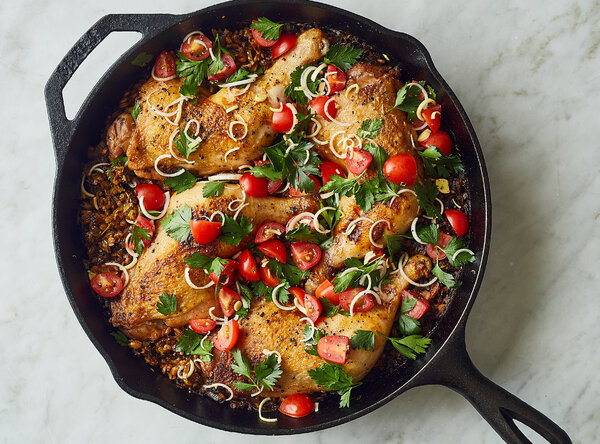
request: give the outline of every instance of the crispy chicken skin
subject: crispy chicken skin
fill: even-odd
[[[271,125],[273,111],[269,108],[284,100],[284,91],[290,82],[290,73],[298,66],[313,63],[323,56],[328,46],[321,30],[312,28],[299,35],[295,47],[276,61],[267,71],[254,82],[246,93],[236,96],[226,87],[212,96],[198,98],[196,104],[187,99],[182,105],[181,118],[177,126],[172,125],[168,120],[152,111],[147,102],[163,112],[172,113],[177,110],[177,105],[165,108],[180,97],[179,88],[183,81],[179,78],[167,81],[148,80],[141,88],[139,94],[141,111],[134,124],[132,119],[127,120],[123,115],[119,116],[109,129],[107,143],[112,159],[125,151],[129,160],[129,167],[140,177],[160,180],[165,179],[154,170],[154,162],[160,155],[169,154],[170,137],[178,128],[181,133],[188,124],[188,133],[201,135],[203,141],[189,157],[191,164],[172,158],[161,159],[159,167],[165,171],[173,171],[179,168],[185,168],[199,175],[206,175],[237,168],[261,157],[264,147],[272,143],[276,136]],[[235,120],[247,123],[247,133],[242,124],[232,124]],[[228,134],[229,130],[239,140],[233,140]],[[176,114],[168,118],[175,122]],[[236,106],[229,114],[226,110]]]
[[[310,393],[321,390],[308,374],[308,370],[316,368],[325,362],[321,357],[306,354],[303,338],[304,321],[299,320],[304,316],[296,311],[281,311],[272,302],[253,301],[252,309],[247,318],[240,320],[240,334],[236,347],[246,354],[253,365],[264,359],[263,350],[278,350],[282,356],[281,367],[283,373],[272,392],[263,391],[264,396],[282,397],[297,393]],[[324,330],[327,335],[344,335],[351,337],[356,329],[375,331],[388,335],[395,319],[400,302],[401,293],[409,284],[397,273],[381,291],[382,302],[369,311],[355,314],[351,317],[338,314],[330,318],[326,318],[318,327]],[[359,381],[367,374],[379,358],[385,345],[385,338],[376,334],[374,350],[351,349],[348,353],[348,359],[344,367],[345,372],[352,377],[354,381]],[[201,365],[205,375],[214,382],[219,382],[228,384],[240,378],[228,367],[231,360],[230,352],[215,351],[214,361]],[[431,267],[431,262],[426,256],[416,255],[409,259],[404,269],[408,277],[417,280],[427,275]]]
[[[130,273],[131,279],[119,298],[111,303],[112,323],[123,330],[130,337],[143,340],[156,339],[164,335],[168,327],[184,327],[191,318],[208,318],[208,310],[216,305],[215,315],[221,311],[214,296],[214,286],[204,290],[194,290],[185,282],[184,273],[186,265],[183,259],[196,252],[212,257],[229,257],[243,248],[244,242],[238,246],[234,247],[217,240],[207,245],[199,245],[192,240],[180,242],[169,237],[165,230],[157,223],[156,237],[151,244],[140,256],[138,262]],[[244,215],[253,223],[254,233],[263,222],[272,221],[285,224],[290,217],[305,211],[316,211],[319,207],[317,201],[309,196],[293,198],[246,198],[248,205],[241,210],[240,215]],[[228,204],[234,199],[241,197],[241,191],[238,185],[228,185],[221,196],[209,198],[202,197],[203,183],[198,183],[193,188],[175,196],[171,200],[167,214],[186,205],[190,206],[194,217],[219,211],[232,216],[234,212],[228,210]],[[177,311],[166,316],[157,311],[156,306],[160,295],[164,292],[177,295]],[[190,278],[195,285],[200,286],[207,284],[209,279],[202,270],[190,269]]]

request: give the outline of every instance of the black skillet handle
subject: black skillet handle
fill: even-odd
[[[62,92],[65,86],[75,72],[90,53],[111,33],[117,31],[136,31],[142,33],[144,38],[149,32],[155,32],[170,26],[179,20],[177,16],[168,14],[111,14],[105,16],[96,22],[75,44],[62,60],[50,77],[45,88],[45,95],[51,131],[56,152],[57,165],[61,165],[67,150],[68,144],[74,130],[74,123],[66,117],[64,102]]]
[[[571,444],[571,440],[565,431],[543,414],[482,375],[472,362],[466,350],[464,328],[460,333],[455,335],[449,343],[445,345],[440,355],[435,358],[435,365],[430,367],[433,372],[427,372],[422,384],[442,384],[458,392],[468,400],[507,443],[530,443],[526,436],[519,430],[514,421],[515,419],[525,424],[537,432],[549,442],[555,444]]]

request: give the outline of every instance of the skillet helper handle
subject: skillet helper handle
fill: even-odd
[[[45,88],[45,96],[51,131],[56,153],[57,164],[62,165],[69,142],[74,130],[74,123],[66,117],[63,95],[62,91],[75,72],[90,53],[111,33],[117,31],[136,31],[142,33],[142,38],[146,37],[150,32],[156,32],[168,27],[179,20],[177,16],[168,14],[111,14],[103,17],[94,24],[75,44],[69,51],[49,78]]]
[[[466,349],[464,328],[444,349],[435,366],[432,367],[433,373],[428,374],[427,383],[442,384],[454,390],[466,398],[507,443],[531,443],[515,424],[514,420],[518,420],[534,430],[552,444],[571,444],[572,442],[566,432],[546,416],[487,378],[477,369],[471,360]]]

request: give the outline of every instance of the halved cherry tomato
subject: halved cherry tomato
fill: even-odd
[[[222,60],[225,66],[214,75],[209,75],[208,78],[209,81],[220,81],[224,80],[236,71],[236,65],[234,59],[228,54],[222,54]]]
[[[357,287],[345,291],[339,294],[339,300],[341,308],[346,311],[350,311],[350,306],[352,301],[356,295],[360,292],[365,288]],[[364,294],[355,303],[353,309],[353,313],[365,312],[369,310],[374,307],[374,302],[373,297],[369,294]]]
[[[275,259],[282,263],[286,263],[286,259],[287,255],[285,245],[279,240],[272,239],[264,242],[257,246],[258,250],[265,254],[267,256]]]
[[[315,230],[314,219],[311,215],[306,215],[301,217],[301,218],[294,222],[294,228],[296,228],[300,226],[301,225],[305,225],[310,226],[311,230]],[[292,222],[294,218],[290,218],[286,224],[286,231],[290,231],[293,229],[292,226],[291,222]]]
[[[271,270],[268,265],[268,263],[263,263],[260,268],[260,274],[262,282],[266,285],[270,287],[275,287],[280,284],[280,280]]]
[[[229,323],[223,325],[213,340],[214,346],[218,349],[224,351],[232,349],[235,345],[238,339],[239,333],[239,325],[237,321],[232,319],[227,322]]]
[[[433,133],[424,141],[420,142],[421,145],[427,148],[431,146],[436,146],[440,150],[442,154],[446,156],[451,154],[452,148],[452,142],[450,136],[444,130],[440,130]]]
[[[245,173],[239,180],[240,186],[248,196],[254,197],[261,198],[267,197],[268,193],[268,182],[266,178],[258,178],[250,173]]]
[[[417,164],[415,159],[410,153],[402,153],[393,156],[386,160],[383,167],[383,172],[386,178],[397,185],[405,184],[407,186],[411,186],[416,182],[417,174]]]
[[[269,40],[262,37],[262,33],[256,29],[252,28],[251,32],[254,39],[261,47],[271,47],[277,43],[277,39],[273,40]],[[257,21],[255,20],[254,19],[253,23]]]
[[[222,287],[218,295],[218,300],[224,316],[228,317],[232,316],[235,312],[234,304],[239,301],[241,302],[241,298],[239,294],[231,289],[226,287]]]
[[[123,283],[121,278],[115,274],[111,272],[104,272],[99,274],[98,274],[91,279],[91,285],[94,291],[101,296],[105,298],[111,298],[117,296],[121,291],[123,287]]]
[[[337,114],[337,109],[335,100],[331,98],[324,96],[319,96],[310,101],[309,105],[312,110],[322,117],[327,121],[331,121],[330,117],[335,118]],[[325,112],[325,106],[327,106],[327,112],[330,116],[329,118]]]
[[[317,346],[318,355],[325,360],[338,364],[345,364],[347,359],[347,353],[349,349],[349,337],[341,335],[337,335],[333,336],[326,336],[321,338],[318,343]]]
[[[425,121],[433,133],[437,132],[439,129],[441,121],[441,105],[435,105],[422,111],[422,115]]]
[[[195,332],[201,334],[205,334],[213,330],[216,325],[216,321],[211,319],[193,319],[189,321],[190,328]]]
[[[434,260],[436,259],[436,252],[440,260],[446,259],[446,254],[442,251],[436,248],[432,244],[427,244],[426,249],[427,254]],[[438,246],[442,248],[446,247],[452,236],[449,235],[443,232],[440,232],[439,238],[437,243],[437,247]]]
[[[347,79],[345,73],[333,65],[329,65],[327,70],[326,77],[329,87],[329,91],[328,95],[332,95],[336,92],[343,90],[345,86]]]
[[[444,212],[454,230],[459,237],[463,237],[468,232],[469,226],[469,221],[467,215],[463,211],[454,209],[449,209]]]
[[[323,297],[328,299],[331,303],[338,306],[340,302],[339,298],[339,294],[334,292],[334,285],[328,280],[324,280],[317,288],[315,294],[318,299]]]
[[[267,222],[260,226],[256,234],[255,239],[255,243],[259,244],[263,243],[267,241],[278,237],[286,232],[286,228],[282,225],[278,223],[274,222]]]
[[[355,149],[353,150],[349,150],[346,158],[346,162],[349,170],[355,175],[359,175],[367,169],[372,161],[372,155],[368,152],[364,150],[360,149]]]
[[[331,180],[331,176],[336,175],[341,177],[345,177],[344,173],[340,166],[333,162],[329,161],[323,161],[320,167],[322,176],[323,184],[324,185]]]
[[[155,62],[154,69],[154,75],[158,78],[165,78],[170,77],[176,74],[176,65],[174,57],[170,53],[166,51],[162,51],[158,56]]]
[[[181,48],[181,52],[189,59],[195,61],[200,61],[206,59],[210,54],[209,48],[212,48],[212,43],[210,39],[202,34],[194,34],[182,43]]]
[[[220,284],[224,286],[229,286],[233,285],[234,281],[234,275],[238,268],[238,262],[232,259],[228,259],[228,264],[224,266],[224,268],[220,275],[216,275],[215,273],[210,273],[209,276],[215,285]]]
[[[295,44],[297,39],[296,35],[292,34],[281,34],[274,45],[271,48],[271,55],[273,59],[277,58],[290,50]]]
[[[190,224],[191,232],[194,239],[198,244],[203,245],[208,244],[214,241],[218,236],[220,232],[222,225],[220,222],[213,222],[205,220],[197,220],[191,219]]]
[[[289,193],[290,197],[297,197],[304,196],[312,194],[316,194],[320,189],[321,185],[319,181],[315,176],[309,175],[308,177],[313,181],[315,185],[313,188],[312,192],[303,192],[292,187],[290,187]]]
[[[143,205],[146,210],[151,211],[162,211],[165,203],[166,197],[161,188],[154,184],[146,183],[148,184],[144,184],[138,185],[135,189],[138,199],[141,203],[143,197]]]
[[[250,281],[256,281],[260,280],[260,276],[257,264],[253,256],[250,251],[247,249],[242,251],[242,252],[238,259],[239,263],[239,267],[238,270],[241,276]]]
[[[294,112],[291,106],[284,104],[281,111],[277,111],[273,113],[272,119],[272,123],[274,131],[278,133],[287,133],[291,131],[293,127],[294,123]]]
[[[414,299],[416,302],[414,307],[409,312],[403,313],[415,319],[420,319],[425,313],[429,308],[430,304],[428,300],[424,299],[421,295],[413,291],[403,290],[401,294],[402,299]]]
[[[308,395],[301,393],[295,393],[284,399],[279,408],[280,412],[290,417],[299,418],[306,416],[315,410],[315,402]]]
[[[303,308],[304,306],[304,298],[306,294],[306,293],[302,288],[298,287],[292,287],[288,288],[288,290],[294,297],[299,303]]]
[[[279,179],[275,181],[268,180],[268,184],[267,189],[269,194],[272,194],[276,192],[281,186],[283,182],[283,180],[281,179]]]
[[[317,264],[321,257],[321,249],[315,244],[311,242],[294,242],[291,246],[291,252],[293,260],[300,270],[308,270]]]
[[[144,246],[148,246],[152,241],[152,239],[155,229],[153,222],[141,215],[136,218],[135,225],[147,231],[150,237],[149,239],[140,238]],[[131,239],[128,245],[130,249],[135,250],[135,246]]]
[[[309,294],[304,294],[304,307],[306,311],[306,316],[314,322],[318,321],[317,320],[321,314],[322,310],[322,306],[319,300],[313,296]]]

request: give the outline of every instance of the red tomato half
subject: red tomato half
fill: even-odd
[[[417,293],[412,291],[407,290],[403,290],[401,295],[402,299],[412,299],[416,300],[415,306],[409,312],[403,313],[415,319],[420,319],[425,313],[429,308],[430,304],[428,300],[427,300]]]
[[[91,279],[91,285],[94,291],[101,296],[106,298],[110,298],[114,297],[120,293],[123,287],[123,283],[121,278],[115,274],[111,272],[104,272],[99,274],[98,274]]]
[[[407,186],[412,186],[416,182],[417,174],[417,164],[415,159],[410,153],[401,153],[391,157],[384,163],[383,172],[386,178],[397,185],[405,184]]]
[[[304,309],[305,307],[307,317],[313,321],[314,324],[317,320],[321,314],[322,310],[322,306],[319,300],[313,296],[309,294],[304,294]]]
[[[214,75],[209,75],[208,78],[209,81],[222,81],[226,79],[236,71],[236,65],[234,59],[228,54],[222,54],[222,58],[224,65],[224,67]]]
[[[283,182],[283,180],[281,179],[279,179],[275,181],[268,180],[268,184],[267,189],[269,194],[272,194],[276,192],[281,186]]]
[[[452,148],[452,142],[450,137],[444,130],[440,130],[433,133],[424,141],[419,143],[423,146],[427,148],[431,146],[435,146],[446,156],[451,154]]]
[[[262,47],[271,47],[277,43],[277,39],[273,40],[264,39],[261,32],[256,29],[252,28],[251,30],[254,40]],[[256,20],[252,22],[255,24]]]
[[[306,294],[306,293],[302,288],[298,287],[291,287],[287,289],[294,297],[303,308],[304,306],[304,298]]]
[[[289,193],[290,197],[298,197],[305,196],[311,194],[317,194],[321,187],[321,185],[319,181],[315,176],[309,175],[309,178],[313,181],[315,185],[313,188],[312,192],[308,193],[303,192],[292,187],[290,187]]]
[[[323,297],[328,299],[331,303],[338,306],[340,302],[339,298],[339,294],[334,292],[334,286],[329,280],[325,280],[318,286],[315,293],[317,298],[321,298]]]
[[[352,301],[356,295],[360,292],[364,290],[364,288],[358,287],[351,289],[347,290],[339,294],[339,300],[341,308],[346,311],[350,311],[350,306]],[[364,294],[355,303],[353,309],[353,313],[365,312],[371,309],[374,305],[374,301],[372,295],[368,294]]]
[[[355,175],[359,175],[367,169],[372,161],[372,155],[368,152],[364,150],[360,149],[355,149],[347,153],[346,162],[349,170]]]
[[[329,91],[328,95],[332,95],[335,93],[344,89],[346,82],[346,76],[343,71],[342,71],[333,65],[329,65],[327,70],[326,77],[329,87]]]
[[[162,51],[157,58],[153,69],[154,75],[158,78],[167,78],[172,76],[176,74],[176,65],[174,57],[170,53],[166,51]]]
[[[262,282],[266,285],[270,287],[275,287],[280,284],[280,280],[271,270],[268,265],[268,263],[264,263],[260,268],[260,274]]]
[[[346,176],[340,166],[333,162],[329,161],[323,161],[320,167],[322,176],[323,184],[324,185],[331,180],[331,176],[337,175],[343,178]]]
[[[161,188],[154,184],[147,183],[139,185],[134,189],[140,202],[143,197],[143,204],[145,209],[149,211],[162,211],[165,203],[166,197]]]
[[[260,280],[260,276],[257,264],[253,256],[250,251],[246,249],[241,254],[238,259],[239,263],[238,271],[241,276],[250,281],[256,281]]]
[[[218,300],[222,310],[224,316],[229,317],[235,314],[235,310],[234,306],[236,302],[240,301],[241,303],[241,298],[239,294],[231,289],[226,287],[222,287],[218,295]]]
[[[240,186],[248,196],[252,197],[263,198],[268,196],[268,180],[265,178],[258,178],[250,173],[245,173],[239,180]]]
[[[205,334],[213,330],[216,325],[216,321],[211,319],[193,319],[189,321],[190,328],[195,332],[201,334]]]
[[[446,258],[446,254],[442,251],[437,249],[432,244],[427,244],[426,249],[427,254],[434,260],[436,259],[436,252],[439,257],[439,260],[442,260]],[[437,243],[437,247],[438,246],[442,248],[446,247],[452,236],[449,235],[443,232],[440,232],[439,238]]]
[[[347,353],[349,349],[349,339],[347,336],[339,335],[327,336],[320,339],[317,345],[318,356],[326,360],[338,364],[345,364],[347,359]]]
[[[296,242],[291,244],[291,252],[293,260],[300,270],[308,270],[317,264],[321,257],[321,250],[317,245],[311,242]]]
[[[331,118],[335,118],[337,113],[336,101],[331,98],[324,96],[319,96],[310,101],[309,105],[312,110],[327,121],[332,121],[325,112],[327,108],[327,112]]]
[[[153,222],[143,216],[138,216],[135,222],[135,225],[147,231],[151,238],[147,239],[141,238],[141,240],[144,246],[148,246],[152,241],[152,239],[155,229]],[[134,242],[130,240],[129,245],[129,249],[135,250]]]
[[[233,285],[234,281],[234,275],[238,268],[238,262],[232,259],[228,259],[228,264],[224,266],[224,268],[220,275],[217,276],[214,272],[209,274],[210,279],[214,282],[215,285],[219,284],[219,280],[222,286],[229,286]]]
[[[285,245],[279,240],[272,239],[258,245],[258,250],[265,254],[268,257],[274,258],[282,263],[286,263],[286,259],[287,255]]]
[[[296,393],[284,399],[279,408],[280,412],[290,417],[299,418],[306,416],[315,410],[315,402],[308,395],[300,393]]]
[[[182,43],[181,48],[181,52],[189,59],[195,61],[200,61],[206,59],[210,54],[209,48],[212,48],[212,44],[211,40],[202,34],[194,34]]]
[[[301,225],[305,225],[310,226],[311,230],[315,230],[314,220],[312,216],[308,215],[304,216],[303,216],[298,220],[294,222],[294,228],[296,228],[300,226]],[[290,231],[293,229],[292,226],[291,222],[292,222],[294,218],[290,218],[286,224],[286,231]]]
[[[213,340],[214,346],[218,349],[224,351],[232,349],[235,345],[238,339],[239,333],[239,323],[235,320],[231,319],[228,323],[223,325]]]
[[[190,226],[193,238],[198,244],[203,245],[208,244],[214,241],[218,236],[220,232],[222,226],[220,222],[213,222],[205,220],[190,220]]]
[[[441,105],[436,105],[422,111],[422,115],[425,121],[430,128],[433,133],[438,132],[441,122]]]
[[[295,45],[297,38],[294,34],[281,34],[274,45],[271,48],[271,54],[273,59],[277,58],[287,52]]]
[[[469,226],[469,221],[467,215],[463,211],[454,209],[449,209],[444,212],[454,230],[459,237],[463,237],[468,232]]]
[[[294,112],[292,108],[288,104],[284,104],[281,111],[274,112],[272,118],[272,123],[274,131],[278,133],[287,133],[291,131],[294,125]]]
[[[272,222],[267,222],[260,226],[256,234],[255,239],[255,244],[260,244],[267,241],[278,237],[286,232],[286,228],[282,225],[278,223]]]

